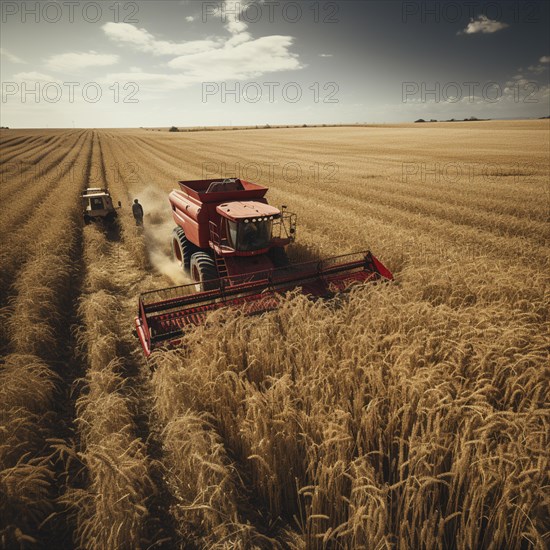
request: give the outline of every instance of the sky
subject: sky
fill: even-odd
[[[134,127],[381,123],[411,122],[417,119],[526,118],[550,115],[550,1],[417,1],[233,0],[113,1],[1,1],[1,125],[11,127]]]

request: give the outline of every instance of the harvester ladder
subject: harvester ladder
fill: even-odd
[[[214,247],[222,248],[222,241],[218,226],[213,220],[209,222],[210,235],[210,239]],[[219,278],[227,277],[228,271],[226,263],[224,257],[216,253],[215,254],[215,260]]]
[[[224,278],[228,276],[228,272],[226,263],[224,257],[216,254],[216,258],[215,259],[216,263],[216,267],[220,278]]]

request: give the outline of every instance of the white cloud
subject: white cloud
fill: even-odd
[[[550,56],[542,56],[539,61],[542,63],[550,63]]]
[[[222,25],[230,34],[230,38],[218,38],[185,42],[176,42],[160,40],[144,28],[139,28],[127,23],[106,23],[102,28],[108,37],[122,45],[129,45],[137,50],[155,55],[170,55],[174,57],[164,65],[182,74],[140,73],[139,77],[146,84],[157,84],[164,88],[184,87],[194,83],[227,80],[244,80],[279,71],[291,71],[303,68],[297,54],[289,52],[294,40],[291,36],[272,35],[254,39],[248,31],[248,25],[239,19],[239,10],[242,4],[234,0],[227,0],[216,9]],[[109,75],[113,78],[124,79],[125,73],[119,75]]]
[[[208,48],[215,48],[220,46],[221,44],[212,40],[201,40],[182,42],[177,42],[158,40],[144,28],[138,28],[131,24],[127,23],[120,23],[108,22],[102,26],[103,32],[112,40],[120,44],[133,46],[137,50],[155,55],[186,55],[200,52]]]
[[[100,54],[92,50],[88,52],[80,52],[60,54],[52,56],[46,60],[46,65],[50,70],[59,71],[72,71],[97,66],[110,66],[119,62],[119,55],[109,54]]]
[[[187,22],[192,22],[196,19],[195,18],[194,16],[189,16],[185,17],[185,19]]]
[[[474,34],[479,33],[488,34],[493,33],[506,28],[510,26],[506,23],[505,23],[490,19],[484,15],[480,15],[475,19],[472,18],[467,26],[464,30],[458,32],[457,34]]]
[[[0,48],[0,57],[4,57],[5,58],[9,61],[13,63],[20,64],[26,64],[26,61],[25,61],[14,54],[3,48]]]
[[[167,63],[170,68],[184,70],[186,74],[199,80],[235,80],[255,78],[267,73],[296,70],[302,68],[297,55],[289,52],[289,48],[293,42],[293,37],[274,35],[249,41],[236,45],[227,45],[223,48],[186,56],[180,56]]]
[[[302,68],[297,55],[289,53],[288,49],[292,42],[292,37],[276,36],[270,36],[253,40],[234,46],[229,45],[229,40],[225,47],[191,55],[176,57],[167,63],[168,67],[179,71],[171,74],[148,72],[134,69],[129,72],[108,74],[103,78],[105,82],[122,81],[133,81],[138,83],[141,89],[152,91],[181,89],[197,83],[227,80],[244,80],[258,77],[264,74],[285,70],[296,70]]]
[[[333,54],[326,54],[323,53],[319,54],[320,57],[325,58],[329,58],[333,57]]]

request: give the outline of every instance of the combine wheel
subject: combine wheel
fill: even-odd
[[[176,227],[173,231],[172,238],[172,254],[184,270],[189,270],[193,253],[196,251],[196,247],[186,238],[184,230],[180,227]]]
[[[218,286],[217,281],[218,275],[214,259],[206,252],[199,251],[194,253],[191,258],[190,266],[192,278],[197,282],[196,288],[199,291],[215,290]]]

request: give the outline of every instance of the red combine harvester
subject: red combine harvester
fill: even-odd
[[[391,272],[368,251],[324,260],[290,265],[284,248],[296,239],[296,215],[286,211],[285,205],[280,210],[269,205],[265,197],[268,189],[257,184],[237,179],[187,181],[179,182],[180,190],[173,190],[169,196],[174,220],[177,225],[172,236],[173,255],[193,280],[192,284],[144,293],[140,296],[139,311],[136,321],[137,334],[147,357],[155,348],[176,344],[187,330],[203,322],[209,312],[224,307],[242,307],[247,314],[256,314],[275,309],[278,304],[278,295],[297,288],[303,293],[314,298],[328,297],[345,290],[353,283],[393,278]]]

